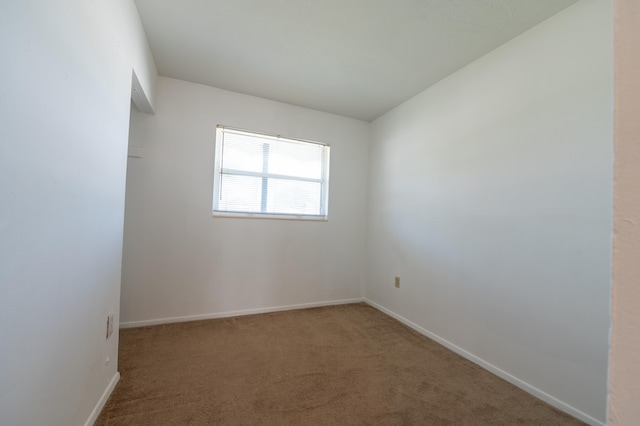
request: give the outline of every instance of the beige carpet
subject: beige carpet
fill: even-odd
[[[582,423],[520,390],[364,303],[222,319],[174,324],[124,330],[120,332],[120,370],[122,377],[96,424],[103,425],[481,425],[577,425]]]

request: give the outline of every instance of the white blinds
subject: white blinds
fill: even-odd
[[[214,185],[214,211],[224,212],[253,213],[285,215],[326,216],[328,167],[329,161],[329,146],[316,143],[306,142],[226,128],[218,126],[216,144],[216,173]]]

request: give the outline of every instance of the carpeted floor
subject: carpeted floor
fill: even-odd
[[[578,425],[582,423],[537,399],[365,304],[353,304],[214,320],[190,322],[124,330],[120,332],[120,370],[122,377],[95,425],[481,425]]]

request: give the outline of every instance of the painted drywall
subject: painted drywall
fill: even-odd
[[[126,161],[132,69],[136,71],[142,86],[152,99],[155,67],[133,2],[128,0],[92,1],[64,1],[28,0],[2,3],[0,7],[0,81],[0,288],[0,424],[28,426],[43,425],[80,425],[90,423],[105,395],[117,379],[117,333],[105,339],[107,313],[118,315],[122,250]]]
[[[155,116],[133,112],[131,127],[131,144],[143,153],[140,158],[129,158],[127,181],[121,319],[123,323],[146,323],[179,317],[185,319],[246,310],[254,311],[273,307],[327,302],[361,297],[364,280],[364,244],[369,123],[168,78],[159,77]],[[331,147],[329,218],[327,222],[211,217],[215,128],[219,124],[268,133],[329,143]]]
[[[640,39],[640,4],[633,0],[616,0],[614,4],[615,24],[615,148],[613,270],[612,309],[612,324],[610,368],[609,422],[611,426],[626,426],[640,423],[640,333],[640,316],[638,308],[640,301],[640,146],[640,122],[639,118],[640,104],[640,51],[637,44]]]
[[[612,212],[612,15],[609,1],[582,0],[391,111],[373,123],[369,183],[368,257],[366,298],[495,367],[543,397],[592,423],[605,422],[606,414]],[[394,288],[394,276],[401,277],[401,288]]]

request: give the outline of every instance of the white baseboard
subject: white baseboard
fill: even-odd
[[[364,302],[386,314],[394,318],[423,335],[435,341],[472,362],[476,364],[543,401],[567,413],[592,426],[606,426],[602,422],[563,402],[539,389],[480,358],[448,341],[422,327],[386,308],[364,297]]]
[[[94,408],[86,422],[85,421],[85,426],[93,426],[93,425],[97,419],[114,389],[120,378],[120,373],[116,372]]]
[[[309,308],[363,302],[364,298],[354,298],[352,299],[345,299],[329,301],[308,303],[273,307],[261,308],[233,311],[185,316],[126,322],[120,322],[120,328],[122,329],[139,327],[171,323],[233,317],[257,314]]]

